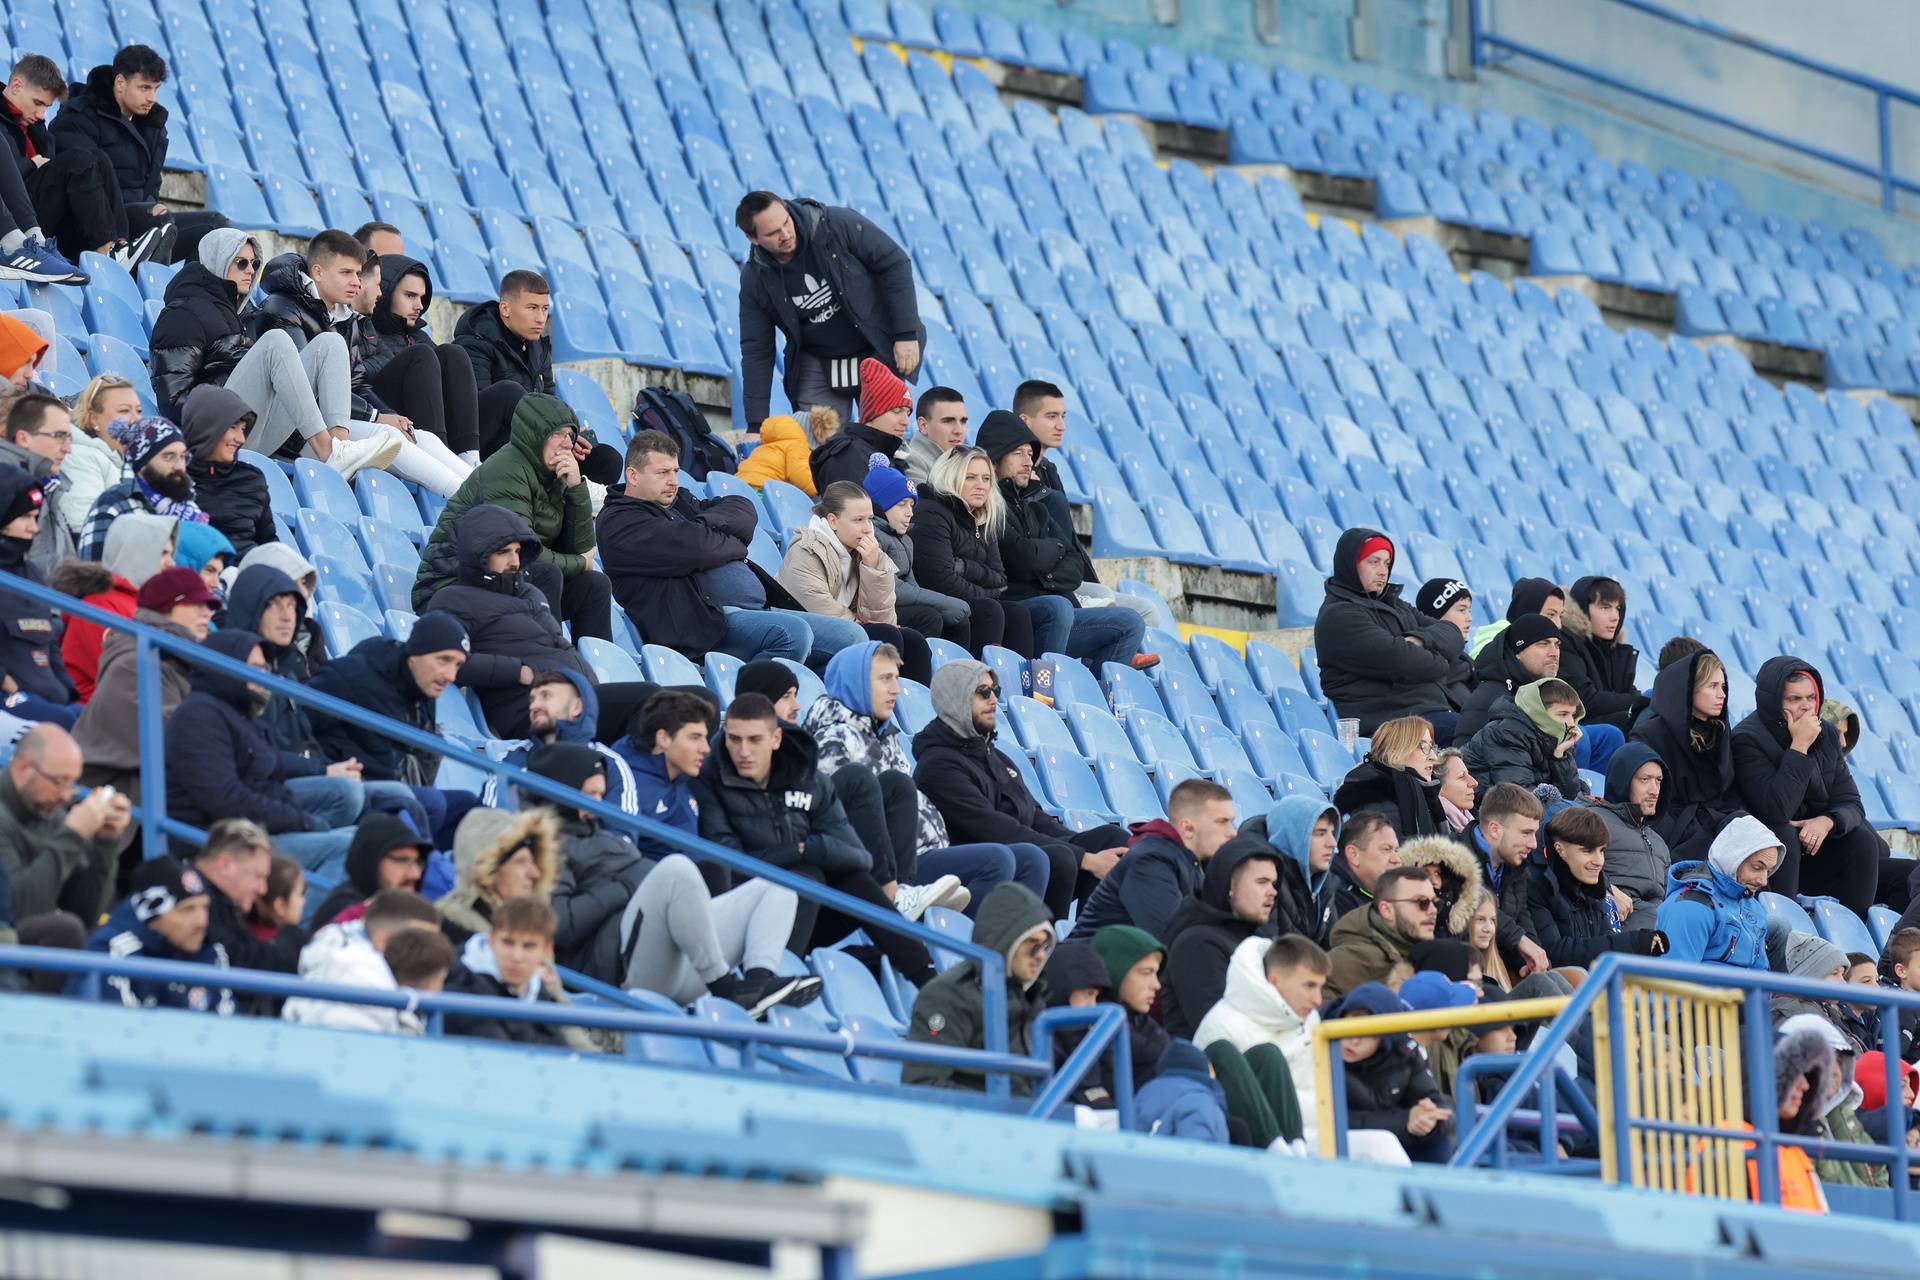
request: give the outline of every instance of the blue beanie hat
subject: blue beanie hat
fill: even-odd
[[[175,564],[197,570],[201,568],[216,556],[224,556],[228,564],[232,564],[237,557],[233,544],[222,532],[209,523],[182,520],[179,526],[175,557]]]
[[[864,480],[864,487],[874,506],[876,515],[881,516],[902,501],[916,497],[915,485],[901,472],[890,466],[877,465],[869,468]]]

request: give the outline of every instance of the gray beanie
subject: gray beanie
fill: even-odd
[[[214,275],[224,279],[233,259],[252,239],[247,232],[231,227],[212,230],[204,235],[198,247],[198,262]],[[256,255],[262,251],[255,244]]]
[[[934,672],[930,685],[931,700],[938,719],[953,729],[964,739],[979,736],[973,722],[971,700],[979,678],[990,670],[985,664],[971,659],[949,661]]]
[[[1796,931],[1790,934],[1785,954],[1789,973],[1803,978],[1822,979],[1837,968],[1845,968],[1848,963],[1847,953],[1832,942],[1814,935]]]

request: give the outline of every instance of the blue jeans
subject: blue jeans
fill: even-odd
[[[367,789],[369,785],[356,778],[324,774],[286,779],[286,785],[301,808],[329,828],[352,827],[367,808]]]
[[[1604,724],[1582,725],[1582,737],[1575,747],[1576,767],[1600,773],[1604,775],[1614,754],[1625,742],[1624,734],[1615,726]]]
[[[1022,885],[1044,900],[1049,877],[1050,861],[1045,851],[1030,843],[985,843],[962,845],[928,851],[919,855],[917,879],[926,884],[948,874],[958,876],[973,897],[965,913],[972,918],[986,896],[995,887],[1010,880]]]
[[[422,836],[431,836],[437,824],[436,818],[426,796],[416,795],[417,791],[437,795],[427,788],[413,788],[401,782],[370,781],[362,783],[367,811],[389,812],[401,816]]]
[[[812,648],[809,660],[817,667],[833,655],[846,648],[866,642],[869,638],[865,630],[856,622],[820,614],[789,614],[785,616],[802,618],[812,632]]]
[[[727,609],[726,614],[726,632],[715,649],[746,662],[766,658],[782,658],[804,663],[812,647],[813,633],[805,616],[782,610],[757,610]]]
[[[1009,602],[1009,607],[1024,607],[1032,620],[1036,656],[1049,652],[1066,653],[1069,634],[1074,622],[1074,608],[1071,602],[1057,596],[1039,596],[1018,602]]]
[[[1074,610],[1066,651],[1068,655],[1082,660],[1097,674],[1103,663],[1110,661],[1128,667],[1139,652],[1145,629],[1144,618],[1131,608],[1110,606],[1099,608],[1082,608]]]

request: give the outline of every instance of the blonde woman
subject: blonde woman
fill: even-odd
[[[982,645],[1001,644],[1026,658],[1036,657],[1034,615],[1028,603],[1001,600],[1008,581],[999,550],[999,538],[1006,525],[1006,505],[997,485],[993,463],[983,449],[961,446],[948,451],[934,464],[927,485],[920,487],[909,532],[914,548],[913,564],[916,581],[928,590],[968,601],[973,617],[973,638]]]
[[[1367,758],[1353,768],[1333,796],[1334,803],[1345,815],[1372,808],[1389,816],[1403,839],[1451,832],[1439,795],[1439,783],[1435,773],[1437,750],[1432,725],[1423,717],[1411,716],[1388,721],[1375,728]]]
[[[134,421],[144,414],[139,395],[129,378],[116,374],[101,374],[89,381],[72,403],[73,435],[71,451],[60,467],[66,483],[57,498],[57,515],[77,536],[99,494],[126,479],[124,448],[106,429],[114,420]]]

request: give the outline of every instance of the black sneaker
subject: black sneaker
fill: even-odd
[[[793,980],[794,984],[781,999],[774,1002],[788,1007],[803,1006],[818,998],[823,993],[823,983],[819,978],[811,976],[801,976]],[[768,984],[784,984],[789,980],[776,975],[770,970],[757,968],[745,971],[748,980],[758,979]]]

